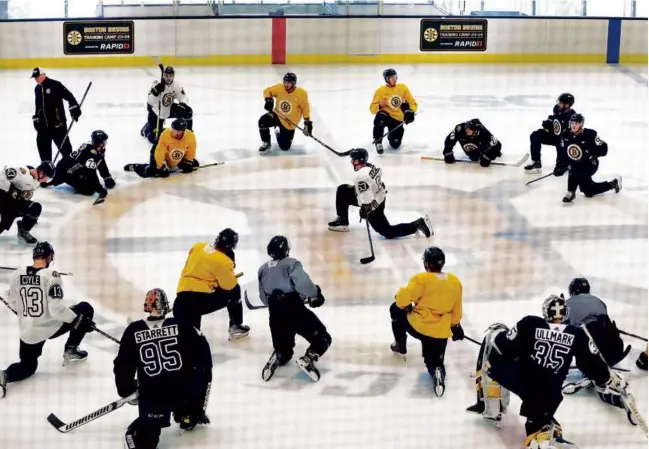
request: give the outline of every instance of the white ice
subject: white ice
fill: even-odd
[[[65,294],[74,301],[87,300],[96,307],[98,326],[119,337],[129,317],[138,317],[146,289],[162,286],[173,299],[178,276],[191,243],[212,240],[222,227],[231,226],[242,234],[236,269],[245,273],[242,283],[254,298],[256,269],[265,259],[265,244],[275,233],[287,234],[292,241],[294,253],[321,286],[328,302],[317,312],[333,336],[333,346],[320,362],[323,378],[315,385],[291,363],[266,385],[259,376],[272,349],[265,311],[245,311],[245,322],[253,328],[248,339],[227,343],[227,318],[224,310],[202,319],[214,356],[214,381],[208,410],[213,425],[179,437],[174,427],[164,433],[159,448],[388,448],[499,449],[520,447],[524,438],[523,419],[517,416],[519,401],[514,399],[500,431],[463,410],[475,400],[473,371],[478,348],[468,342],[449,343],[446,359],[448,383],[444,398],[434,398],[417,341],[411,340],[406,364],[390,356],[391,335],[388,308],[396,289],[421,269],[420,253],[432,243],[446,250],[448,270],[456,272],[464,283],[464,327],[467,335],[479,339],[487,325],[499,320],[511,325],[526,314],[539,314],[541,301],[549,293],[565,292],[572,276],[587,275],[622,330],[647,335],[647,69],[582,66],[497,66],[411,65],[395,67],[420,103],[421,115],[406,129],[403,147],[379,158],[370,147],[372,118],[368,108],[373,92],[382,82],[380,66],[177,68],[177,78],[185,87],[194,111],[200,163],[225,160],[226,165],[164,180],[143,180],[122,171],[124,163],[147,161],[149,145],[138,135],[146,116],[146,91],[158,74],[154,64],[150,69],[50,70],[51,76],[64,82],[79,98],[89,80],[94,83],[70,139],[76,148],[96,129],[104,129],[110,137],[106,158],[118,184],[104,205],[92,208],[92,200],[59,188],[35,193],[45,210],[34,235],[54,243],[58,268],[76,274],[65,279]],[[69,422],[117,398],[111,369],[116,345],[93,333],[83,343],[91,355],[84,365],[61,367],[62,338],[47,343],[35,377],[9,386],[7,397],[0,401],[0,447],[51,449],[117,448],[137,409],[128,406],[68,434],[59,434],[44,420],[51,411]],[[551,111],[557,95],[566,90],[576,95],[575,107],[610,146],[609,156],[602,158],[596,180],[624,177],[624,191],[589,199],[579,194],[573,206],[562,205],[566,179],[552,177],[527,188],[523,169],[421,162],[420,155],[439,155],[446,135],[460,122],[477,116],[503,143],[504,160],[516,160],[529,150],[529,135]],[[340,151],[363,145],[384,169],[389,192],[387,212],[392,222],[413,220],[426,211],[434,222],[435,237],[387,241],[373,234],[377,260],[364,267],[357,260],[369,254],[365,231],[352,210],[352,232],[344,235],[328,232],[325,224],[334,217],[335,187],[352,179],[350,160],[337,157],[299,132],[289,153],[274,148],[271,156],[260,158],[257,121],[263,110],[262,88],[274,83],[290,68],[309,92],[315,136]],[[622,411],[605,406],[591,393],[565,398],[557,414],[566,438],[586,449],[647,447],[640,430],[629,425]],[[2,164],[37,164],[38,158],[32,126],[33,86],[26,70],[0,72],[4,104],[0,120]],[[18,359],[18,330],[14,315],[0,307],[0,367]],[[647,417],[647,377],[632,364],[644,345],[628,338],[634,349],[624,364],[641,412]],[[1,235],[2,265],[28,264],[31,250],[16,243],[15,228]],[[552,170],[554,149],[544,146],[544,170]],[[298,339],[296,357],[304,351],[306,344]],[[4,288],[9,277],[5,271],[0,278]]]

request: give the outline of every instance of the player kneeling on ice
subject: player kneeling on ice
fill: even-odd
[[[210,347],[206,339],[197,329],[172,317],[167,318],[170,308],[166,294],[162,289],[156,288],[146,294],[143,310],[150,315],[146,318],[129,323],[121,339],[118,354],[114,361],[115,382],[118,394],[122,397],[127,397],[137,392],[137,398],[129,403],[138,406],[139,416],[129,425],[125,434],[126,449],[156,449],[158,444],[162,429],[170,426],[171,412],[182,430],[191,430],[198,424],[210,424],[209,420],[205,413],[212,381],[212,357]]]
[[[575,200],[577,187],[581,190],[587,198],[613,190],[617,193],[622,189],[622,177],[617,177],[610,181],[600,182],[594,182],[592,176],[597,172],[599,165],[598,158],[606,156],[608,152],[608,146],[606,142],[599,138],[597,131],[583,127],[586,119],[580,114],[574,114],[570,120],[570,129],[561,136],[560,144],[562,151],[566,152],[569,166],[568,185],[568,190],[563,199],[563,203],[570,203]]]
[[[234,230],[227,228],[220,232],[213,244],[202,242],[194,244],[190,250],[177,287],[177,294],[173,307],[175,317],[200,329],[202,316],[222,309],[227,306],[229,318],[229,340],[245,338],[250,332],[249,326],[243,325],[243,307],[241,297],[241,289],[234,272],[235,264],[235,257],[234,250],[238,244],[239,236]]]
[[[433,380],[435,394],[440,397],[444,394],[446,373],[444,363],[447,340],[452,337],[453,341],[464,340],[464,332],[460,323],[462,316],[462,284],[454,273],[441,272],[446,261],[444,251],[436,247],[429,247],[424,251],[423,260],[425,272],[417,274],[411,278],[407,286],[400,288],[395,297],[395,301],[390,307],[392,330],[395,340],[391,345],[392,352],[405,358],[407,353],[407,333],[421,342],[423,358],[427,369]]]
[[[590,293],[590,284],[586,278],[574,278],[569,285],[569,297],[566,303],[568,308],[567,323],[576,327],[586,326],[599,350],[609,366],[615,366],[623,360],[631,349],[631,345],[624,349],[624,343],[615,322],[610,319],[606,306],[602,300]],[[593,381],[587,377],[577,381],[564,384],[563,394],[574,394],[582,389],[593,386]]]
[[[561,425],[553,418],[563,398],[561,388],[574,356],[578,367],[596,383],[601,394],[607,397],[607,402],[621,406],[622,396],[626,396],[627,382],[609,369],[596,354],[597,350],[582,330],[565,323],[568,310],[565,299],[551,294],[544,302],[542,308],[544,317],[526,316],[510,329],[500,322],[490,326],[483,341],[478,357],[476,371],[477,403],[466,410],[472,413],[476,413],[488,420],[499,422],[509,403],[510,391],[522,399],[520,415],[527,418],[525,425],[526,434],[525,447],[530,449],[573,448],[573,444],[563,439]]]
[[[57,186],[66,183],[83,195],[99,194],[99,199],[107,198],[107,189],[112,189],[116,184],[108,168],[105,158],[105,153],[108,136],[103,130],[96,130],[91,135],[91,141],[83,144],[77,151],[73,151],[70,156],[62,159],[56,166],[56,174],[51,182],[42,184],[41,187]],[[99,181],[97,171],[102,178],[104,185]]]
[[[0,393],[4,398],[7,384],[23,380],[33,375],[37,371],[39,357],[47,340],[56,338],[69,332],[63,355],[63,364],[85,360],[89,353],[78,349],[86,333],[94,331],[94,309],[88,302],[81,302],[71,307],[65,306],[61,275],[50,266],[54,260],[54,249],[47,241],[37,243],[33,250],[33,264],[15,271],[12,276],[7,298],[10,306],[18,318],[20,330],[19,362],[13,364],[0,373]]]
[[[299,261],[289,256],[290,244],[286,237],[279,235],[272,238],[267,247],[268,254],[272,259],[260,267],[258,273],[260,300],[269,307],[269,321],[274,351],[262,371],[262,378],[266,381],[271,379],[277,367],[287,364],[293,356],[296,333],[311,343],[304,356],[299,358],[296,363],[313,381],[320,380],[320,373],[315,364],[331,345],[332,339],[326,328],[314,313],[306,308],[305,301],[313,308],[321,307],[325,301],[319,286],[315,285]]]
[[[398,78],[396,70],[389,68],[382,73],[386,84],[380,87],[376,90],[370,106],[370,113],[375,114],[373,130],[373,139],[378,154],[383,154],[384,150],[382,143],[385,128],[389,130],[388,141],[392,149],[398,149],[401,144],[405,130],[403,126],[414,122],[416,113],[418,109],[418,105],[415,99],[406,85],[402,83],[397,83]]]
[[[31,201],[34,192],[40,184],[49,182],[55,174],[55,167],[49,162],[43,162],[36,168],[29,166],[5,166],[0,173],[0,233],[10,229],[17,217],[24,218],[17,223],[19,241],[29,244],[37,244],[37,239],[29,232],[35,226],[42,211],[41,203]]]
[[[296,86],[297,76],[293,73],[286,73],[282,82],[267,88],[262,92],[265,100],[264,108],[268,112],[261,116],[258,123],[262,146],[258,149],[261,156],[270,153],[271,143],[270,128],[277,127],[278,129],[275,133],[278,146],[285,151],[290,149],[294,137],[296,126],[304,117],[304,133],[307,137],[312,135],[313,129],[313,124],[310,119],[310,105],[306,90]]]
[[[428,238],[434,233],[428,215],[409,223],[391,225],[385,215],[385,205],[387,192],[386,187],[382,180],[382,169],[368,162],[368,153],[364,148],[352,149],[350,155],[352,164],[356,173],[353,185],[343,184],[338,186],[336,194],[336,206],[337,218],[328,224],[329,230],[341,232],[349,232],[349,225],[348,210],[350,206],[360,207],[360,218],[367,220],[374,230],[385,238],[390,239],[407,236],[421,232]]]
[[[143,178],[154,177],[168,177],[172,170],[179,169],[184,173],[190,173],[197,169],[200,163],[195,159],[196,153],[196,139],[193,131],[187,129],[187,123],[184,119],[180,118],[173,121],[170,129],[165,129],[162,133],[158,142],[153,147],[150,154],[150,160],[148,164],[142,164],[132,163],[124,166],[124,171],[133,171]]]
[[[472,162],[479,162],[482,167],[489,167],[492,161],[502,156],[502,145],[477,118],[457,125],[453,131],[448,135],[444,143],[444,147],[443,154],[445,163],[452,164],[456,162],[453,150],[453,148],[458,141],[463,150]]]

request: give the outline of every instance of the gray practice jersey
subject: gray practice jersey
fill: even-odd
[[[603,301],[597,297],[590,294],[578,294],[567,299],[568,315],[568,324],[579,327],[582,324],[587,324],[596,320],[599,315],[607,315],[607,308]]]
[[[268,298],[274,290],[280,290],[285,293],[296,292],[303,296],[311,298],[317,296],[317,288],[309,276],[304,270],[301,262],[291,257],[287,257],[280,260],[272,260],[265,263],[260,267],[258,272],[259,290],[260,301],[264,304],[268,304]]]

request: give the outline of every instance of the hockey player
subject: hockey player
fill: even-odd
[[[386,84],[380,87],[376,90],[370,106],[370,112],[375,115],[373,129],[373,140],[378,154],[383,154],[384,150],[382,143],[385,128],[389,130],[388,142],[393,149],[398,149],[401,145],[404,133],[404,125],[414,122],[416,113],[418,109],[418,105],[415,99],[406,85],[402,83],[397,83],[398,78],[396,70],[390,68],[383,71],[383,77]]]
[[[274,351],[262,371],[262,378],[265,382],[270,380],[278,366],[282,366],[288,363],[293,355],[295,344],[295,334],[300,335],[310,343],[305,354],[295,362],[316,383],[320,378],[320,373],[315,364],[331,345],[332,339],[326,328],[314,313],[306,308],[305,300],[312,309],[322,306],[326,302],[319,286],[315,285],[299,261],[289,256],[291,245],[285,236],[278,235],[272,238],[266,248],[271,260],[263,264],[258,270],[259,292],[261,302],[269,306],[269,322]]]
[[[270,152],[271,140],[269,128],[277,127],[276,138],[278,146],[285,151],[290,149],[294,137],[296,126],[304,118],[303,132],[307,137],[312,135],[313,124],[310,118],[310,105],[306,90],[297,86],[297,76],[293,73],[286,73],[282,82],[267,88],[262,92],[265,100],[264,109],[268,112],[261,116],[258,123],[262,144],[259,150],[260,155],[265,155]]]
[[[618,177],[610,181],[600,182],[594,182],[591,177],[597,172],[599,164],[598,157],[603,157],[607,155],[608,149],[607,143],[600,139],[596,131],[584,127],[585,119],[582,114],[574,114],[570,120],[570,130],[562,135],[560,145],[563,152],[567,155],[569,167],[568,184],[568,190],[563,199],[563,203],[571,203],[576,198],[576,191],[578,187],[586,197],[590,197],[613,190],[617,193],[622,189],[622,178]]]
[[[392,239],[412,235],[419,231],[427,238],[433,234],[433,228],[427,215],[412,222],[395,225],[390,225],[385,215],[385,204],[387,192],[386,187],[382,180],[382,169],[368,162],[368,152],[364,149],[358,148],[352,150],[350,154],[352,164],[356,173],[353,185],[343,184],[338,186],[336,194],[336,204],[337,218],[327,225],[329,230],[341,232],[349,232],[348,206],[360,207],[360,219],[366,219],[375,231],[387,239]]]
[[[42,162],[52,162],[52,140],[56,145],[63,157],[68,157],[72,151],[70,141],[67,135],[67,124],[63,100],[68,103],[70,115],[75,122],[81,115],[81,109],[74,96],[61,82],[47,77],[45,72],[41,68],[37,67],[32,70],[31,76],[37,84],[35,88],[35,112],[33,116],[33,125],[37,133],[37,147]]]
[[[530,164],[524,167],[525,172],[531,174],[540,173],[542,168],[541,159],[541,145],[550,145],[555,147],[557,154],[555,167],[553,173],[556,176],[562,176],[568,169],[568,164],[565,153],[560,148],[560,143],[561,135],[569,129],[569,119],[576,113],[572,108],[576,99],[569,93],[562,93],[558,98],[552,114],[547,119],[542,122],[542,128],[535,131],[530,134],[530,153],[532,161]]]
[[[170,309],[166,294],[162,289],[156,288],[146,294],[143,311],[149,314],[147,318],[130,323],[122,335],[118,354],[114,361],[115,384],[120,397],[128,397],[137,391],[137,399],[129,403],[138,405],[139,416],[129,425],[125,434],[126,449],[156,449],[163,428],[169,427],[172,411],[182,430],[191,430],[198,424],[209,424],[209,420],[205,413],[212,379],[212,359],[210,347],[205,337],[196,329],[173,318],[166,317]]]
[[[187,129],[187,122],[182,118],[177,118],[172,122],[171,129],[165,129],[162,133],[158,142],[153,147],[150,153],[150,159],[148,164],[129,163],[124,166],[124,170],[128,172],[133,171],[143,178],[154,177],[160,177],[165,178],[169,176],[172,170],[178,168],[184,173],[191,173],[200,165],[195,158],[196,152],[196,139],[193,131]]]
[[[574,356],[578,366],[595,381],[599,393],[610,403],[624,409],[622,396],[627,394],[627,382],[609,369],[596,354],[597,350],[582,330],[564,323],[568,311],[565,299],[551,294],[544,302],[542,308],[544,317],[526,316],[510,329],[500,322],[490,326],[482,343],[477,362],[476,384],[478,402],[466,410],[481,415],[486,419],[499,422],[509,403],[509,392],[514,393],[522,399],[520,414],[528,419],[525,424],[526,434],[525,447],[532,449],[551,448],[567,448],[575,446],[563,439],[560,424],[553,418],[562,400],[561,388]]]
[[[17,217],[24,217],[17,224],[19,241],[29,244],[34,244],[38,241],[30,232],[36,223],[42,211],[41,203],[31,201],[34,192],[40,184],[49,182],[55,174],[54,166],[49,162],[43,162],[36,168],[29,166],[6,166],[0,173],[0,233],[10,228]]]
[[[489,167],[492,161],[501,156],[502,145],[477,118],[457,125],[453,131],[445,138],[443,154],[445,163],[452,164],[456,162],[452,147],[458,142],[471,161],[475,162],[479,162],[482,167]]]
[[[169,118],[183,118],[187,123],[187,129],[193,130],[193,110],[188,104],[189,100],[183,88],[175,79],[175,69],[169,66],[164,69],[162,79],[154,81],[148,95],[147,104],[147,108],[148,114],[146,123],[141,130],[141,135],[149,140],[150,143],[155,144],[163,130],[165,120]]]
[[[568,310],[566,322],[575,327],[586,326],[594,340],[599,350],[609,366],[614,366],[621,362],[628,354],[631,348],[629,345],[625,350],[618,328],[608,315],[607,308],[603,301],[589,292],[591,288],[587,279],[581,277],[572,279],[569,285],[569,297],[566,302]],[[593,386],[593,381],[585,377],[577,382],[571,382],[564,385],[563,394],[573,394],[584,388]]]
[[[84,360],[89,356],[87,352],[78,348],[86,333],[94,331],[94,308],[86,302],[81,302],[68,308],[63,302],[64,298],[61,275],[50,266],[54,260],[54,249],[47,241],[37,243],[33,250],[33,264],[15,271],[12,276],[7,298],[12,310],[17,314],[20,330],[19,362],[13,364],[0,373],[0,394],[5,397],[7,383],[22,381],[36,372],[44,344],[49,339],[53,339],[69,332],[63,355],[63,365]]]
[[[439,247],[428,247],[423,254],[423,263],[425,271],[412,277],[407,286],[400,288],[395,296],[395,300],[390,307],[390,314],[392,322],[392,330],[395,340],[391,345],[392,352],[405,358],[407,353],[407,333],[421,342],[423,359],[433,381],[435,394],[440,397],[444,394],[446,373],[444,363],[447,340],[452,337],[453,341],[464,340],[464,332],[460,323],[462,316],[462,285],[455,274],[442,271],[445,261],[445,254]]]
[[[241,297],[241,290],[234,272],[235,262],[234,250],[238,243],[238,234],[229,227],[220,232],[213,244],[202,242],[194,244],[190,250],[177,287],[177,294],[173,307],[174,316],[180,320],[188,322],[199,330],[202,316],[227,307],[229,318],[229,334],[230,340],[244,338],[249,334],[250,327],[243,324],[243,307]]]
[[[107,189],[113,189],[116,184],[108,168],[105,158],[105,153],[108,136],[103,130],[96,130],[91,135],[91,141],[83,144],[77,151],[72,152],[68,158],[64,158],[56,165],[56,174],[51,182],[43,184],[42,187],[55,186],[66,183],[83,195],[99,194],[98,199],[104,199],[107,195]],[[97,173],[102,177],[104,184],[100,182]]]
[[[636,366],[641,369],[647,371],[648,367],[648,358],[649,344],[644,351],[644,352],[640,353],[636,361]]]

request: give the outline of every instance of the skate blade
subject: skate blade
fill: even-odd
[[[441,398],[444,394],[445,390],[445,387],[440,385],[438,385],[434,387],[434,392],[436,396]]]
[[[304,363],[299,360],[299,358],[296,362],[296,363],[305,374],[315,382],[317,382],[320,380],[320,376],[317,373],[309,371]]]
[[[338,227],[328,226],[328,228],[330,231],[339,232],[349,232],[349,228],[348,226]]]
[[[236,334],[229,334],[228,341],[233,341],[242,339],[248,336],[249,334],[249,330],[248,332]]]
[[[70,364],[77,364],[83,362],[87,360],[87,356],[86,358],[78,359],[66,359],[64,358],[62,366],[66,366]]]
[[[394,351],[392,351],[393,355],[394,355],[399,358],[405,362],[407,361],[407,354],[402,354],[398,352]]]
[[[531,170],[525,170],[523,171],[527,174],[540,174],[542,173],[542,169],[533,169]]]

